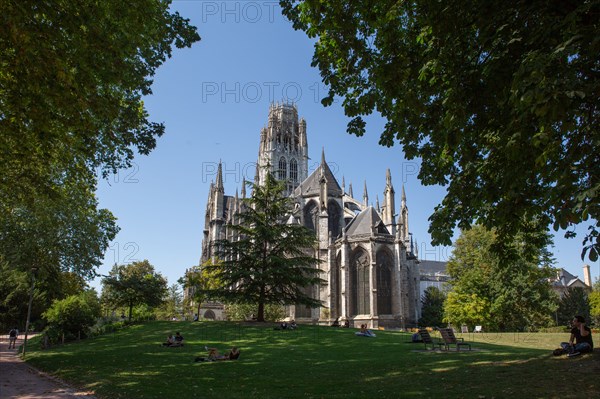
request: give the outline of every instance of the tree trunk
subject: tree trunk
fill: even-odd
[[[259,322],[263,322],[265,321],[264,317],[265,299],[264,301],[265,295],[265,287],[261,287],[261,291],[259,296],[258,305],[258,310],[257,321]]]
[[[131,323],[132,317],[132,313],[133,303],[130,303],[129,306],[129,316],[128,318]]]
[[[257,320],[259,322],[264,322],[264,304],[261,300],[258,305],[258,309]]]

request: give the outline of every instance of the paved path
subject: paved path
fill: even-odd
[[[29,366],[18,357],[17,350],[12,349],[8,349],[8,343],[7,336],[3,335],[0,339],[0,399],[96,399],[90,392],[82,392]],[[20,336],[17,342],[17,347],[22,344],[23,335]]]

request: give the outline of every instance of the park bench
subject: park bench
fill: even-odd
[[[450,345],[455,345],[459,352],[461,346],[468,346],[469,350],[471,350],[471,344],[464,342],[464,338],[457,338],[454,333],[454,331],[450,328],[444,328],[439,330],[442,338],[443,343],[440,344],[440,347],[443,346],[449,351]]]

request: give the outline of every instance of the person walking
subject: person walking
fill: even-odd
[[[17,327],[15,327],[9,331],[9,349],[16,349],[16,341],[18,337],[19,333]]]

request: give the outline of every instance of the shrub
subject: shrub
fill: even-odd
[[[236,321],[242,321],[250,318],[252,314],[257,315],[257,305],[253,304],[229,304],[225,306],[225,311],[229,320]],[[268,304],[265,307],[265,312],[264,317],[266,321],[274,321],[282,319],[285,317],[285,311],[284,306]]]
[[[91,292],[84,292],[77,295],[73,295],[61,300],[54,301],[52,305],[42,316],[49,322],[45,331],[51,343],[56,343],[58,337],[64,336],[66,340],[87,336],[89,330],[95,323],[101,312],[100,304],[95,294]]]

